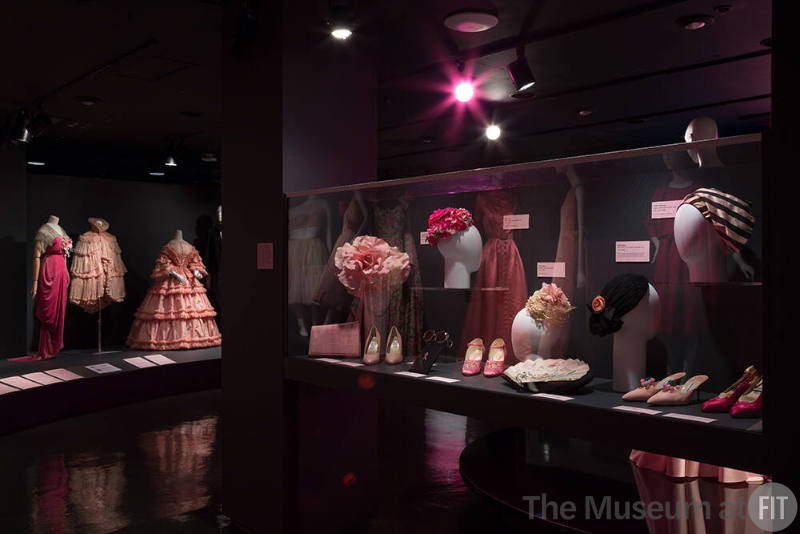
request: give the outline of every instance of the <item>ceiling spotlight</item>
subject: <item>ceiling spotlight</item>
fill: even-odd
[[[331,36],[338,40],[347,40],[352,34],[352,22],[353,18],[351,8],[345,4],[332,2],[330,6],[330,17],[329,24]]]
[[[28,129],[29,120],[25,112],[19,112],[13,122],[10,135],[12,141],[20,143],[28,143],[31,139],[30,131]]]
[[[492,124],[486,127],[485,134],[489,140],[494,141],[500,138],[501,134],[501,128],[496,125]]]
[[[27,161],[27,164],[31,166],[45,166],[45,162],[41,161]]]
[[[164,176],[165,174],[164,172],[158,171],[149,172],[149,175],[154,176]]]
[[[174,157],[170,155],[171,156],[168,156],[164,164],[165,166],[172,167],[177,167],[178,165]]]
[[[684,29],[689,31],[693,31],[705,28],[714,22],[714,17],[710,15],[698,14],[681,17],[676,20],[676,23]]]
[[[517,91],[524,91],[534,86],[536,80],[525,56],[521,56],[507,66],[507,70]]]
[[[496,14],[489,11],[467,10],[463,11],[457,11],[450,14],[443,21],[445,27],[458,32],[473,33],[485,31],[497,25],[499,20]]]
[[[466,102],[470,101],[473,97],[475,92],[473,83],[469,81],[462,81],[455,86],[454,93],[455,99],[461,102]]]

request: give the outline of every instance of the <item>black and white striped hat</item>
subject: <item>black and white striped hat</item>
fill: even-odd
[[[696,208],[712,225],[728,249],[734,252],[738,251],[749,239],[752,233],[755,220],[750,203],[737,197],[712,188],[701,188],[683,198],[682,204],[689,204]]]

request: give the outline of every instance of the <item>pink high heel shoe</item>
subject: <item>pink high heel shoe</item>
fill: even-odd
[[[702,411],[707,412],[729,412],[734,405],[749,387],[753,381],[758,379],[758,374],[755,366],[749,366],[738,380],[717,396],[703,403],[702,407]]]
[[[493,377],[501,375],[504,371],[505,351],[505,344],[503,339],[498,338],[493,341],[490,347],[487,360],[484,366],[484,376],[489,377]]]
[[[362,360],[365,365],[374,365],[380,362],[380,355],[381,337],[375,326],[372,326],[367,337]]]
[[[752,381],[749,388],[740,396],[738,401],[730,408],[730,413],[732,417],[739,418],[760,417],[762,412],[763,386],[763,378],[759,377]]]
[[[462,368],[462,374],[466,376],[472,376],[477,374],[481,371],[481,366],[485,350],[483,342],[481,338],[475,338],[468,344]]]

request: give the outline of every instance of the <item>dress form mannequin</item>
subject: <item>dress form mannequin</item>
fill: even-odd
[[[676,247],[681,258],[689,269],[690,282],[711,283],[724,282],[727,278],[725,264],[725,248],[712,226],[694,206],[687,204],[682,204],[677,211],[674,223],[674,232]]]
[[[183,234],[181,229],[177,229],[171,242],[179,244],[185,243],[189,244],[183,239]],[[184,285],[189,285],[187,278],[175,271],[171,271],[170,274],[175,277]],[[198,280],[202,280],[203,276],[197,269],[193,273]]]
[[[299,334],[304,337],[308,336],[305,310],[310,307],[312,325],[321,324],[325,321],[321,307],[313,302],[313,295],[318,285],[331,250],[332,242],[331,213],[327,202],[317,195],[310,195],[301,203],[289,209],[289,307],[296,320]]]
[[[68,238],[67,234],[59,225],[59,217],[52,215],[48,217],[48,221],[38,230],[35,240],[32,265],[33,283],[31,291],[31,295],[35,300],[38,290],[38,282],[41,265],[41,258],[46,248],[50,246],[54,237],[59,236]]]
[[[480,233],[474,225],[441,241],[437,245],[438,250],[444,258],[445,263],[444,288],[468,289],[470,285],[470,274],[479,270],[483,243]]]
[[[718,138],[718,129],[717,124],[711,117],[700,117],[691,121],[687,127],[684,136],[686,142],[689,143],[698,141],[709,140]],[[717,154],[715,147],[698,148],[694,148],[687,151],[692,160],[701,168],[722,167],[723,165]]]
[[[648,293],[633,310],[624,315],[624,325],[614,334],[613,343],[613,390],[620,392],[627,392],[639,386],[639,381],[646,375],[646,343],[656,334],[660,320],[660,303],[658,294],[652,285],[648,284]]]

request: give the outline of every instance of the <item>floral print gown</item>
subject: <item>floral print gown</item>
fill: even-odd
[[[411,233],[406,231],[407,212],[409,203],[407,198],[401,198],[397,204],[389,208],[384,208],[376,204],[373,208],[376,235],[409,255],[412,270],[404,284],[393,287],[390,291],[388,309],[388,326],[396,325],[400,332],[407,354],[416,355],[420,353],[423,322],[423,304],[421,291],[412,288],[421,288],[422,284],[415,242]]]

